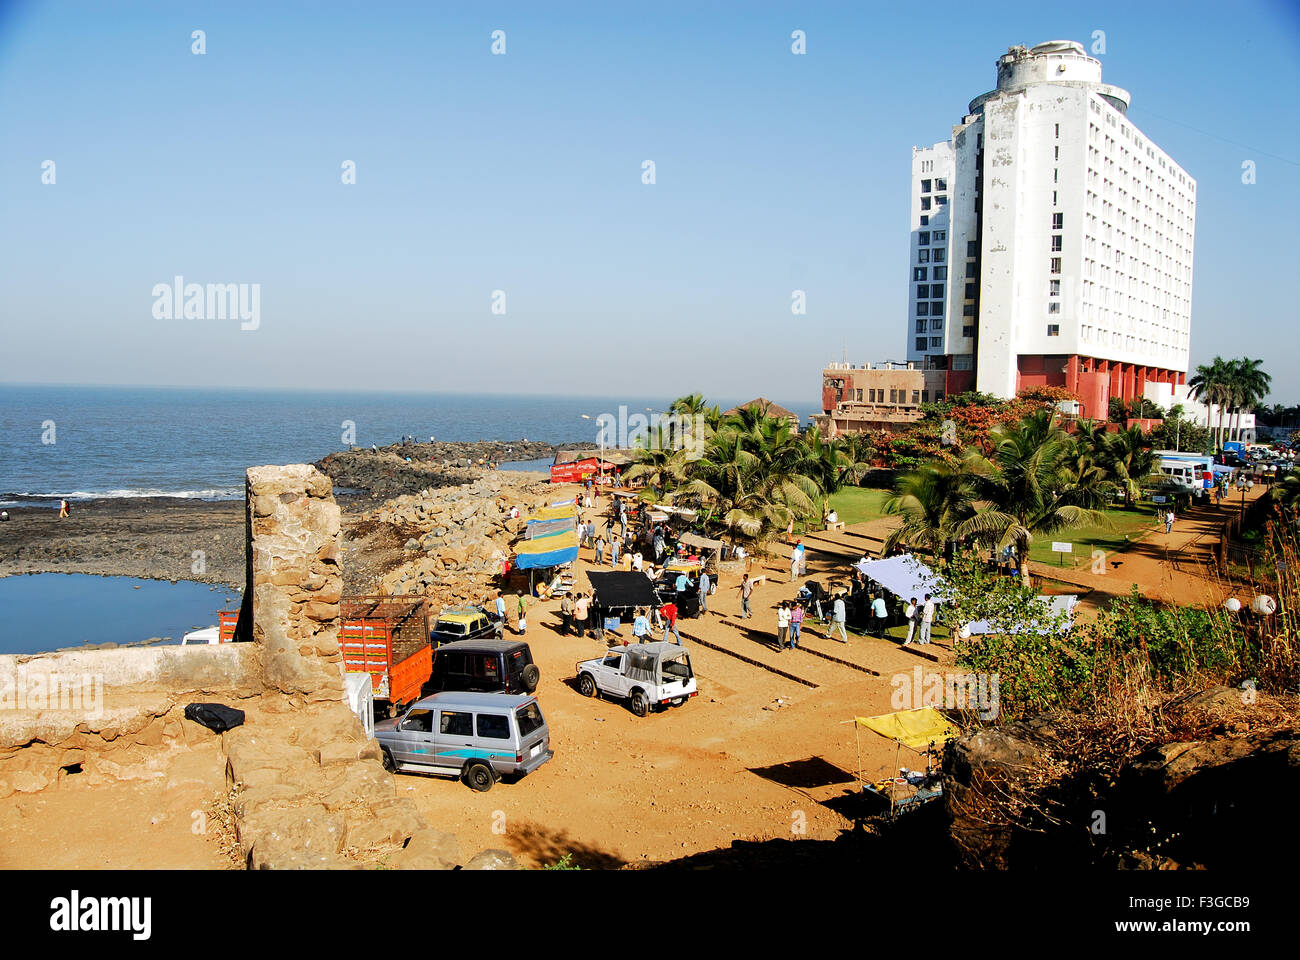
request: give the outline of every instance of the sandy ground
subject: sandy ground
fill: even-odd
[[[477,794],[455,780],[398,774],[398,793],[413,798],[430,824],[457,834],[466,856],[487,847],[505,847],[530,866],[547,866],[569,853],[584,868],[611,868],[638,861],[667,860],[727,846],[736,839],[833,839],[853,826],[858,763],[869,780],[894,774],[897,766],[920,767],[924,759],[844,720],[913,705],[893,699],[898,678],[951,669],[951,650],[940,641],[923,651],[901,648],[893,641],[854,637],[847,646],[824,638],[816,625],[805,628],[803,651],[775,652],[775,603],[796,593],[783,557],[772,559],[754,596],[755,619],[739,620],[738,575],[724,574],[708,615],[681,623],[699,680],[700,695],[685,705],[638,720],[622,702],[583,698],[572,685],[577,661],[600,655],[598,641],[559,634],[558,600],[538,603],[530,613],[527,637],[543,675],[538,695],[551,730],[555,759],[530,776]],[[193,812],[206,808],[224,787],[216,742],[179,755],[166,780],[83,787],[71,776],[50,790],[0,801],[0,867],[218,867],[229,865],[211,836],[192,832]],[[1223,512],[1207,507],[1182,519],[1172,535],[1154,534],[1108,568],[1098,593],[1127,592],[1127,584],[1138,580],[1146,591],[1199,601],[1206,586],[1193,570],[1170,569],[1163,548],[1186,549],[1212,532]],[[823,581],[840,572],[864,541],[860,529],[837,537],[843,549],[809,552],[809,575]],[[585,549],[579,563],[580,579],[593,557]]]

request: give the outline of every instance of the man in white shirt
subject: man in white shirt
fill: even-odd
[[[921,625],[920,636],[918,642],[919,645],[926,645],[930,643],[930,639],[935,610],[935,605],[929,593],[925,594],[921,617]]]
[[[845,625],[846,617],[846,608],[843,595],[839,593],[834,599],[832,622],[826,637],[833,638],[837,628],[840,634],[840,642],[848,644]]]
[[[903,645],[906,646],[912,642],[916,628],[917,615],[918,611],[917,602],[917,598],[911,597],[905,610],[905,615],[908,625],[908,630],[906,638]]]

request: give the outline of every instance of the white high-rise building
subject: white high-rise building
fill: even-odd
[[[949,141],[913,150],[908,359],[927,369],[944,369],[947,394],[973,389],[1009,398],[1030,385],[1060,385],[1081,396],[1084,416],[1105,420],[1110,397],[1142,398],[1146,383],[1183,385],[1188,367],[1196,182],[1126,118],[1130,93],[1101,81],[1101,66],[1078,42],[1054,41],[1029,48],[1013,47],[997,61],[997,88],[976,98]]]

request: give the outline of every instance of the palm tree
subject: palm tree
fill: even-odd
[[[664,428],[660,427],[651,443],[636,450],[634,454],[635,461],[623,475],[625,481],[644,480],[646,485],[641,495],[643,499],[662,500],[669,497],[675,489],[685,481],[688,463],[684,450],[674,449],[672,439]]]
[[[1102,458],[1110,478],[1123,492],[1125,507],[1129,509],[1140,494],[1140,485],[1156,468],[1156,458],[1140,428],[1136,426],[1106,436],[1103,441]]]
[[[1190,397],[1207,405],[1217,405],[1219,423],[1216,443],[1217,449],[1222,449],[1223,416],[1229,393],[1229,365],[1220,357],[1216,356],[1209,365],[1198,365],[1195,375],[1188,380],[1189,392]]]
[[[1242,413],[1253,409],[1262,403],[1271,385],[1271,376],[1261,369],[1262,360],[1242,359],[1231,361],[1228,365],[1229,373],[1228,380],[1233,409],[1234,423],[1232,433],[1233,439],[1240,439],[1240,418]]]
[[[954,540],[956,528],[975,514],[975,509],[970,478],[961,467],[941,462],[932,462],[901,476],[897,481],[894,494],[884,502],[883,509],[884,514],[899,515],[903,518],[902,524],[886,538],[883,551],[886,555],[900,545],[926,550],[937,557],[946,553],[948,545]]]
[[[1034,537],[1089,525],[1109,526],[1104,514],[1071,501],[1079,496],[1063,467],[1071,449],[1072,439],[1057,424],[1051,411],[1046,410],[1031,414],[1018,424],[1000,425],[992,429],[993,451],[989,459],[970,453],[964,466],[970,477],[977,508],[974,515],[958,524],[953,532],[958,539],[972,538],[999,547],[1014,545],[1018,557],[1022,582],[1029,587],[1029,550]]]

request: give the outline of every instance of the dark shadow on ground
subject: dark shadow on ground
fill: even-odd
[[[765,767],[749,768],[750,772],[766,779],[784,786],[808,789],[842,783],[850,783],[854,781],[853,775],[818,756],[812,756],[801,760],[790,761]]]
[[[572,838],[567,831],[554,831],[532,824],[528,824],[520,829],[512,831],[512,845],[517,853],[528,856],[541,867],[551,866],[567,855],[571,856],[570,865],[586,870],[609,870],[621,868],[626,861],[615,855],[598,847]]]

